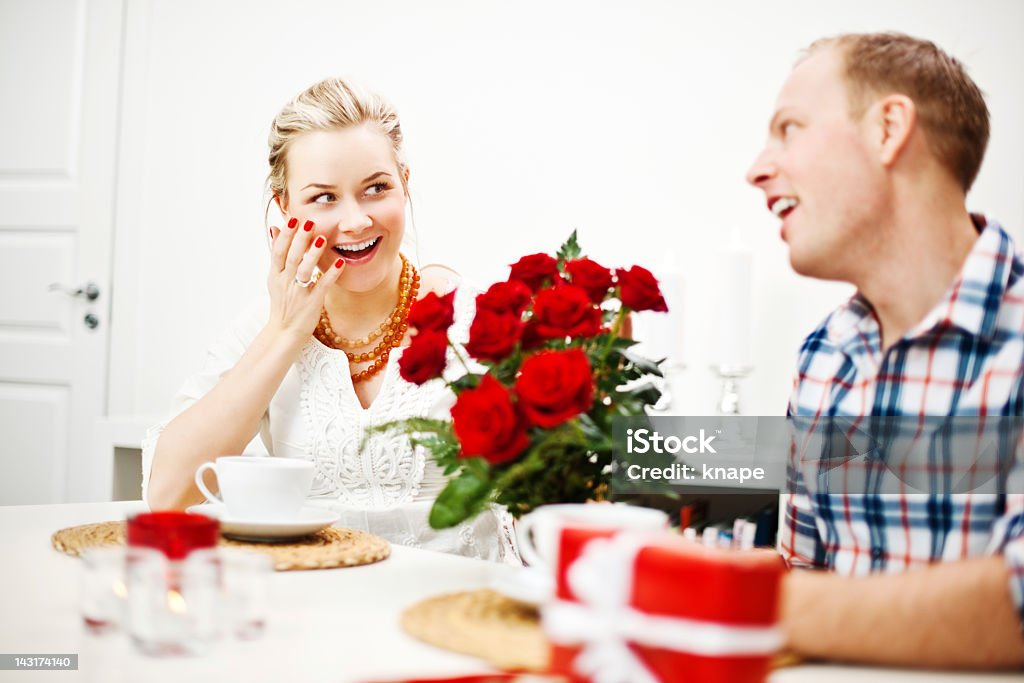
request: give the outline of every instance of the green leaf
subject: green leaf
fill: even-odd
[[[541,505],[562,502],[581,502],[603,496],[610,476],[605,470],[610,460],[610,451],[595,452],[580,444],[554,439],[544,439],[529,449],[527,453],[499,474],[495,486],[495,501],[507,505],[510,512],[517,517]]]
[[[364,431],[357,450],[361,451],[365,448],[367,439],[370,434],[394,431],[398,431],[407,434],[419,434],[428,433],[451,434],[451,423],[447,420],[419,418],[402,419],[368,427]]]
[[[385,432],[393,430],[399,430],[408,433],[426,432],[430,433],[447,432],[450,427],[450,422],[446,420],[425,418],[410,418],[388,422],[380,425],[368,427],[365,432],[372,433]]]
[[[420,446],[428,450],[437,464],[443,468],[446,474],[452,473],[461,466],[459,456],[461,449],[459,443],[450,431],[444,434],[437,434],[425,437],[412,436],[409,440],[412,447]]]
[[[509,386],[513,385],[522,360],[522,354],[518,346],[511,355],[492,367],[491,373],[493,377],[505,386]]]
[[[613,403],[613,411],[620,416],[629,417],[643,414],[644,404],[630,398],[621,398]]]
[[[637,353],[631,349],[616,349],[617,352],[637,369],[643,373],[662,377],[663,374],[659,366],[660,361],[653,361]]]
[[[617,390],[618,387],[630,379],[629,377],[620,377],[618,373],[612,373],[612,376],[603,375],[598,378],[596,385],[597,389],[600,394],[610,394]]]
[[[493,483],[490,478],[488,464],[481,458],[473,458],[465,461],[462,471],[458,476],[450,480],[433,504],[429,517],[430,526],[435,529],[449,528],[478,514],[486,505],[492,491]]]
[[[662,392],[653,382],[648,382],[638,386],[630,388],[626,391],[620,392],[618,396],[613,396],[613,400],[618,400],[619,396],[627,396],[648,405],[656,404],[661,398]]]
[[[627,349],[639,343],[637,340],[619,336],[617,336],[610,341],[612,349]],[[609,335],[605,335],[606,340]]]
[[[574,229],[568,239],[562,244],[557,253],[557,258],[561,265],[565,261],[579,258],[582,252],[577,240],[577,231]]]
[[[461,446],[454,434],[452,422],[448,421],[442,421],[443,427],[433,432],[414,432],[409,435],[410,444],[415,447],[422,447],[428,450],[437,464],[444,469],[446,475],[460,468],[462,462],[459,457],[461,450]]]
[[[482,375],[467,373],[452,382],[452,387],[458,392],[468,389],[476,388],[479,384]]]
[[[606,450],[611,448],[612,443],[610,434],[600,428],[593,418],[588,414],[584,414],[579,417],[579,422],[582,432],[586,439],[588,447],[593,450]]]

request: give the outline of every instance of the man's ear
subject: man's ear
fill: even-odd
[[[906,147],[916,126],[916,108],[913,100],[904,95],[895,94],[884,97],[872,107],[878,146],[879,159],[885,167],[892,166]]]

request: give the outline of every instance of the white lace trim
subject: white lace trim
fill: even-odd
[[[314,462],[315,472],[312,496],[337,498],[342,505],[363,509],[387,509],[410,503],[416,498],[424,481],[428,457],[422,448],[413,448],[405,435],[397,432],[364,435],[367,428],[410,417],[426,417],[451,394],[443,382],[437,379],[416,387],[402,379],[397,367],[403,349],[397,349],[389,357],[379,393],[369,408],[362,408],[351,381],[348,361],[343,351],[328,348],[312,337],[303,348],[296,365],[302,379],[300,398],[301,413],[310,437],[303,449],[303,457]],[[460,289],[456,295],[456,324],[450,332],[453,340],[461,344],[466,338],[473,305],[473,295]],[[449,366],[459,362],[449,348]],[[430,460],[431,470],[437,466]]]
[[[401,348],[389,359],[380,393],[369,409],[363,409],[351,383],[347,359],[342,352],[329,349],[311,338],[279,391],[282,404],[276,406],[273,400],[254,442],[280,457],[303,457],[316,464],[312,503],[332,507],[342,514],[339,525],[363,529],[404,545],[521,565],[516,546],[512,516],[498,505],[451,529],[434,530],[428,525],[429,509],[448,479],[425,451],[411,448],[403,435],[374,434],[360,451],[364,427],[415,416],[446,418],[455,397],[440,379],[418,387],[402,380],[397,369]],[[155,446],[166,424],[204,395],[235,364],[265,320],[267,302],[263,301],[239,319],[227,342],[214,346],[204,370],[186,381],[176,397],[169,417],[149,430],[143,443],[143,499],[147,498],[147,487]],[[455,321],[449,335],[474,373],[485,369],[470,360],[463,350],[475,309],[475,290],[464,285],[458,289],[455,299]],[[445,378],[451,382],[466,371],[450,348]]]

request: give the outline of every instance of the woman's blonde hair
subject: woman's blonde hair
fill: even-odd
[[[299,94],[283,107],[273,120],[268,138],[270,171],[267,180],[267,188],[272,198],[287,199],[287,175],[286,160],[290,143],[305,132],[336,130],[364,124],[374,125],[391,140],[394,158],[399,169],[403,190],[408,194],[402,132],[397,112],[387,99],[340,78],[329,78],[316,83]]]

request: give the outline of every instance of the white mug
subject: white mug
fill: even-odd
[[[669,523],[668,514],[659,510],[627,505],[623,503],[591,503],[587,504],[561,504],[541,506],[516,521],[516,533],[520,554],[531,566],[553,571],[557,563],[557,555],[561,532],[564,528],[580,528],[616,531],[639,531],[654,532],[667,530]]]
[[[285,519],[295,517],[300,511],[311,488],[314,471],[313,462],[301,459],[267,456],[225,456],[203,464],[196,471],[195,482],[200,491],[210,500],[224,503],[230,516],[241,519]],[[207,469],[214,470],[221,495],[214,494],[206,486],[201,477]]]

